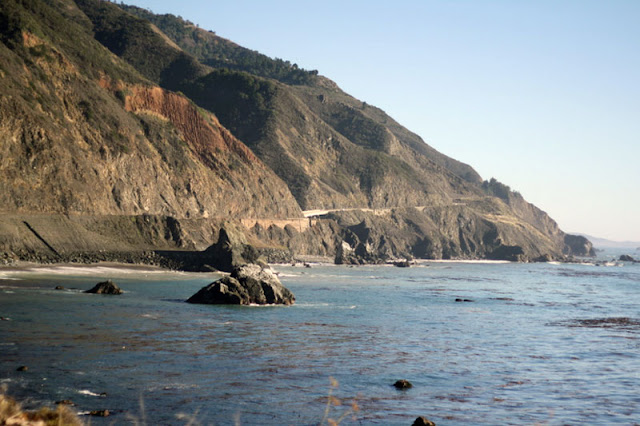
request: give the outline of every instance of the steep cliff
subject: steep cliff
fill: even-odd
[[[505,250],[498,247],[517,246],[522,248],[522,253],[507,256],[531,259],[547,254],[556,258],[566,251],[563,233],[549,216],[494,179],[485,183],[471,167],[441,154],[380,110],[348,95],[329,79],[279,60],[272,60],[171,15],[155,15],[143,9],[124,6],[125,10],[151,22],[166,33],[176,44],[204,64],[216,68],[209,73],[180,81],[177,85],[199,105],[216,113],[222,123],[241,139],[286,182],[303,209],[386,208],[397,212],[418,207],[424,212],[451,212],[464,205],[464,216],[482,219],[468,221],[460,219],[457,214],[446,214],[434,222],[431,216],[425,221],[433,223],[403,237],[409,240],[422,239],[422,246],[436,247],[422,252],[406,242],[394,254],[405,252],[427,257],[500,257]],[[386,227],[386,234],[393,233],[397,223],[382,221],[377,228]],[[474,238],[458,236],[473,228]],[[355,224],[342,220],[344,227]]]
[[[494,179],[485,183],[472,168],[440,153],[381,111],[344,93],[329,79],[242,47],[171,15],[155,15],[142,9],[96,0],[4,0],[0,5],[0,181],[0,250],[52,259],[70,259],[78,252],[204,249],[216,240],[221,222],[232,218],[257,248],[311,255],[334,256],[345,246],[360,252],[359,261],[375,262],[393,257],[538,259],[559,258],[566,254],[582,255],[588,244],[574,244],[549,216]],[[302,210],[325,210],[306,222]]]
[[[157,16],[138,8],[123,7],[145,19],[151,19],[158,29],[169,31],[172,41],[185,51],[181,52],[152,30],[151,23],[135,19],[113,6],[92,0],[77,0],[79,4],[92,20],[97,37],[100,41],[150,79],[168,88],[181,90],[199,105],[215,113],[223,124],[248,146],[286,182],[302,209],[353,207],[405,207],[434,202],[448,204],[454,198],[464,195],[479,194],[477,184],[482,181],[472,168],[440,154],[416,136],[400,126],[380,110],[350,97],[329,80],[293,66],[267,59],[176,18]],[[139,49],[140,34],[153,46],[144,57],[135,54]],[[197,56],[182,60],[185,71],[180,73],[173,58],[185,58],[189,52]],[[196,58],[206,65],[199,67],[192,65]],[[129,22],[126,26],[114,22]]]
[[[5,25],[0,46],[0,86],[3,95],[0,99],[0,153],[2,160],[0,167],[0,210],[7,212],[26,212],[84,214],[149,214],[182,217],[230,216],[277,217],[301,216],[300,209],[284,183],[209,113],[200,109],[183,96],[153,86],[138,73],[95,41],[85,26],[74,23],[72,17],[84,16],[72,2],[64,2],[63,16],[58,9],[36,0],[17,2],[6,0],[0,12]],[[71,35],[77,43],[70,43]]]

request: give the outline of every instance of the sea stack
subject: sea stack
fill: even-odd
[[[92,289],[85,291],[85,293],[100,294],[119,295],[124,292],[111,280],[106,280],[108,281],[101,282],[95,285]]]
[[[293,293],[281,284],[280,280],[270,268],[254,264],[249,264],[235,268],[230,275],[222,278],[204,287],[186,301],[190,303],[207,304],[229,304],[244,305],[257,304],[261,305],[274,304],[292,305],[295,301]]]

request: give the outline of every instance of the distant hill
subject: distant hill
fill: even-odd
[[[628,241],[622,241],[624,242],[610,240],[591,236],[586,234],[578,233],[576,235],[581,235],[589,239],[593,244],[595,248],[617,248],[636,249],[640,250],[640,242]]]
[[[587,239],[569,238],[546,213],[494,178],[484,181],[472,167],[442,154],[379,109],[344,92],[330,79],[281,59],[272,59],[172,15],[157,15],[143,9],[100,0],[3,0],[0,4],[0,130],[2,163],[0,167],[0,213],[10,219],[0,222],[0,252],[79,251],[99,248],[101,235],[112,250],[146,247],[203,248],[214,242],[222,222],[234,222],[258,246],[301,254],[334,256],[349,245],[364,263],[395,257],[543,260],[590,251]],[[307,220],[302,211],[323,210],[326,214]]]

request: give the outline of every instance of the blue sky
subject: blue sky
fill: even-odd
[[[338,83],[345,92],[382,109],[439,151],[471,165],[486,179],[494,177],[522,193],[525,198],[550,214],[566,232],[581,232],[608,239],[640,241],[640,24],[640,0],[502,1],[328,0],[321,2],[284,0],[274,1],[242,0],[211,2],[188,0],[127,0],[155,12],[176,14],[243,46],[316,70]]]

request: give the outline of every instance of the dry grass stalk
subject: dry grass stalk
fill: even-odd
[[[334,390],[339,387],[338,381],[332,377],[330,377],[330,387],[328,392],[327,403],[322,421],[319,425],[338,426],[347,416],[351,415],[355,418],[355,413],[359,412],[359,407],[356,399],[354,399],[348,409],[343,412],[341,416],[335,419],[329,417],[332,407],[342,406],[342,401],[334,396],[333,395]]]
[[[24,411],[20,405],[13,399],[7,396],[5,389],[0,389],[0,425],[13,426],[82,426],[83,422],[66,406],[60,405],[54,410],[44,407],[36,411]]]

